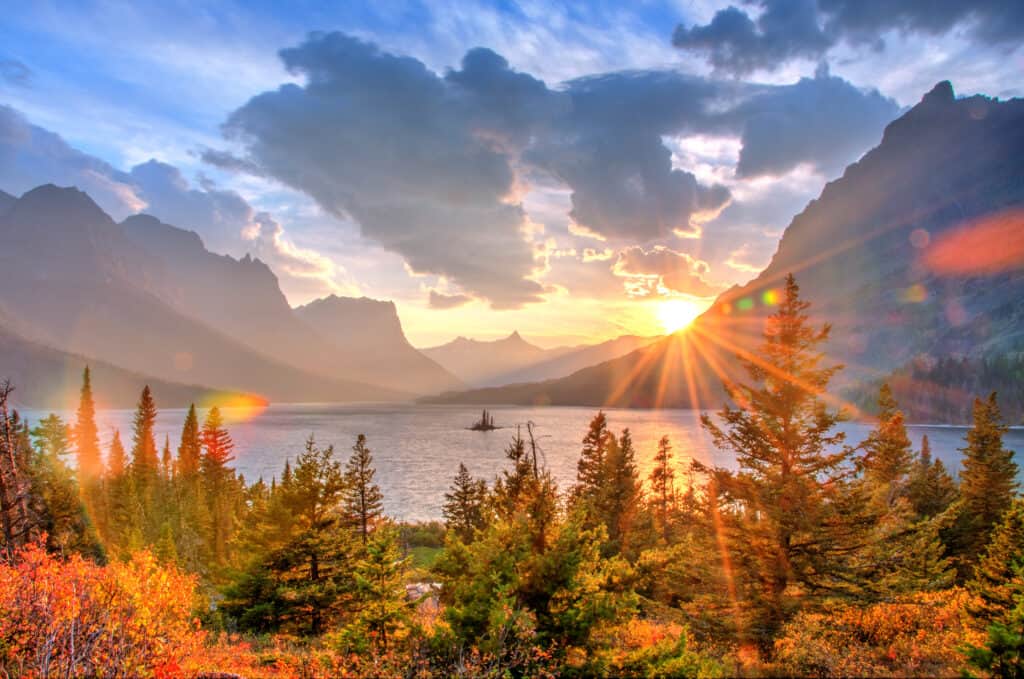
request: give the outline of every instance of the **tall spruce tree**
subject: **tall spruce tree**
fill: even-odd
[[[886,506],[892,506],[906,493],[907,479],[913,459],[912,445],[906,430],[903,413],[899,410],[888,383],[883,383],[880,389],[878,404],[879,411],[877,424],[862,446],[865,452],[864,463],[866,480],[879,503]]]
[[[373,481],[375,473],[371,451],[367,446],[365,434],[358,434],[356,443],[352,448],[353,452],[347,463],[344,475],[345,485],[343,504],[343,514],[345,525],[357,531],[363,544],[367,544],[369,533],[373,525],[382,515],[383,496],[379,488]]]
[[[861,532],[859,502],[849,490],[852,450],[843,446],[845,435],[834,429],[844,415],[828,407],[822,396],[839,366],[823,367],[819,346],[829,338],[830,326],[812,328],[807,315],[808,303],[800,298],[798,285],[790,273],[779,308],[767,319],[762,343],[755,357],[744,362],[750,384],[725,383],[732,404],[719,411],[720,422],[704,414],[701,421],[718,448],[734,451],[739,470],[719,468],[710,471],[721,503],[725,544],[733,564],[740,566],[746,611],[743,633],[767,649],[783,623],[815,594],[846,592],[849,579],[847,558]],[[792,585],[799,585],[804,595],[795,597]]]
[[[202,442],[200,436],[200,429],[195,405],[191,404],[184,423],[177,452],[177,470],[184,480],[195,477],[199,473],[202,454]]]
[[[912,468],[908,483],[908,497],[918,518],[934,517],[946,511],[958,497],[956,481],[950,476],[941,460],[932,458],[929,439],[926,434],[922,438],[921,450]]]
[[[649,476],[651,491],[649,496],[659,535],[665,543],[671,542],[671,529],[672,521],[677,509],[677,499],[675,487],[675,472],[672,466],[673,456],[669,436],[662,436],[658,444],[658,449],[654,458],[654,466]]]
[[[965,447],[961,449],[963,456],[963,468],[959,478],[960,505],[952,532],[952,553],[958,560],[958,570],[962,579],[969,578],[975,564],[989,542],[992,532],[1012,504],[1018,485],[1016,480],[1018,468],[1013,459],[1014,452],[1003,447],[1003,437],[1008,428],[1002,421],[996,395],[992,393],[986,400],[975,399],[973,413],[973,425],[967,434]]]
[[[132,467],[138,478],[146,484],[158,474],[159,460],[157,448],[155,441],[155,422],[157,415],[157,409],[150,388],[147,384],[143,390],[133,419],[132,454]]]
[[[487,497],[487,487],[484,479],[474,479],[464,464],[460,462],[458,472],[449,491],[444,496],[445,500],[442,510],[447,529],[464,542],[472,541],[475,530],[483,528],[485,521],[485,505]]]
[[[202,451],[200,466],[204,495],[207,500],[210,532],[207,541],[215,566],[226,566],[229,561],[229,545],[235,530],[239,490],[234,471],[228,464],[235,459],[232,454],[235,445],[225,427],[219,408],[214,405],[207,414],[200,436]]]
[[[577,502],[594,501],[604,487],[605,474],[607,470],[606,456],[610,443],[614,443],[614,434],[607,428],[607,418],[603,411],[599,411],[590,423],[587,433],[583,439],[581,454],[577,464],[577,481],[572,491],[572,495]]]
[[[604,484],[599,502],[599,513],[605,525],[608,541],[604,551],[608,554],[628,553],[632,547],[631,541],[642,499],[641,486],[635,461],[635,453],[629,428],[623,430],[616,445],[609,447],[607,451]]]
[[[86,366],[84,370],[79,404],[76,415],[76,421],[73,434],[75,443],[78,477],[83,487],[83,491],[87,492],[94,482],[98,480],[103,474],[103,463],[101,453],[97,426],[95,419],[95,404],[92,392],[90,367]]]

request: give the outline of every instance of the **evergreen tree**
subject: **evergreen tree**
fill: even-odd
[[[83,380],[74,431],[74,437],[77,459],[78,476],[83,485],[83,489],[87,489],[103,475],[103,465],[100,449],[98,431],[95,419],[95,405],[92,393],[90,368],[86,366],[83,372]]]
[[[607,470],[606,455],[610,443],[614,443],[614,435],[608,430],[606,417],[603,411],[599,411],[590,423],[588,431],[582,442],[583,446],[577,465],[577,482],[571,493],[577,502],[594,500],[604,487],[605,474]]]
[[[1008,429],[1002,422],[995,392],[985,400],[976,399],[974,406],[974,424],[967,434],[967,445],[963,449],[963,469],[960,475],[960,504],[952,534],[952,552],[958,559],[958,569],[963,580],[969,577],[974,565],[988,543],[992,533],[1013,501],[1017,487],[1016,479],[1018,468],[1013,459],[1013,451],[1003,448],[1003,436]]]
[[[161,458],[161,474],[164,479],[170,481],[174,475],[174,464],[169,441],[169,436],[165,434],[165,444],[162,451]]]
[[[126,452],[122,443],[119,430],[115,428],[108,455],[106,476],[111,480],[120,478],[124,475],[127,469],[128,462]]]
[[[848,555],[862,536],[862,505],[849,488],[851,449],[841,447],[846,437],[835,429],[843,414],[829,409],[821,396],[839,367],[823,367],[819,346],[829,338],[830,327],[812,328],[806,314],[809,304],[801,299],[794,277],[788,275],[781,304],[765,325],[764,340],[756,357],[744,363],[752,384],[725,383],[726,391],[735,407],[727,404],[719,414],[722,425],[705,414],[701,422],[719,448],[735,451],[739,470],[713,469],[711,479],[718,491],[727,547],[733,563],[742,568],[746,605],[745,632],[766,649],[784,622],[815,593],[844,593],[849,587]],[[795,597],[791,585],[799,585],[806,595]]]
[[[38,523],[38,532],[46,534],[48,549],[64,554],[75,552],[99,559],[103,559],[103,551],[88,513],[82,500],[74,474],[63,459],[70,454],[71,429],[56,415],[52,414],[42,420],[31,432],[35,445],[35,452],[28,470],[31,487],[30,495],[34,518]]]
[[[1024,595],[1024,579],[1021,575],[1021,570],[1024,566],[1024,499],[1016,498],[1002,520],[992,533],[992,537],[982,557],[973,569],[973,577],[967,584],[968,590],[975,596],[978,603],[969,609],[977,627],[983,629],[994,623],[1010,623],[1013,610]]]
[[[146,385],[141,395],[133,421],[132,456],[132,470],[143,483],[150,483],[157,474],[159,461],[154,430],[157,411],[150,388]]]
[[[956,482],[949,474],[941,460],[932,458],[928,437],[924,434],[920,453],[912,468],[908,483],[908,497],[916,514],[920,518],[934,517],[945,512],[956,499],[958,494]]]
[[[470,542],[473,538],[474,532],[485,525],[485,504],[487,496],[487,487],[484,479],[474,479],[464,464],[460,462],[458,471],[449,492],[445,493],[445,500],[442,511],[448,529],[464,542]]]
[[[623,430],[617,444],[607,449],[605,479],[599,502],[599,513],[604,523],[608,537],[608,541],[605,548],[608,554],[629,553],[631,546],[631,540],[642,498],[641,488],[635,461],[635,453],[629,428]]]
[[[261,579],[264,567],[274,585],[276,608],[273,626],[291,625],[298,631],[315,635],[321,634],[329,620],[336,616],[340,599],[350,587],[348,563],[353,548],[344,531],[338,531],[340,510],[346,487],[343,468],[334,457],[333,447],[319,448],[312,436],[306,442],[305,449],[299,456],[287,482],[279,485],[283,512],[288,516],[287,531],[283,546],[270,552],[250,573]]]
[[[223,423],[223,419],[218,408],[214,406],[210,409],[204,422],[200,437],[202,448],[200,468],[209,517],[210,534],[207,539],[214,565],[223,566],[229,563],[229,544],[234,533],[238,499],[238,491],[234,471],[228,464],[234,460],[232,453],[234,445]]]
[[[673,456],[669,436],[664,436],[659,440],[657,452],[654,459],[654,467],[649,476],[651,491],[650,498],[659,533],[662,539],[667,545],[671,540],[671,528],[672,518],[677,510],[677,500],[674,482],[675,478],[675,473],[672,467]]]
[[[397,531],[391,527],[383,527],[374,531],[365,546],[364,555],[356,563],[353,570],[355,617],[345,630],[345,639],[354,651],[366,651],[368,646],[373,652],[378,654],[387,650],[390,640],[396,632],[410,624],[413,604],[407,600],[404,578],[409,562],[409,557],[403,558],[399,547]]]
[[[906,491],[907,477],[911,469],[913,455],[910,441],[906,431],[903,413],[899,410],[888,383],[883,383],[880,389],[878,405],[879,409],[878,423],[862,446],[865,452],[864,461],[865,477],[878,504],[890,508]]]
[[[202,445],[198,420],[195,405],[191,404],[183,426],[177,453],[177,471],[183,478],[188,479],[195,477],[199,473],[202,454]]]
[[[371,452],[366,445],[366,436],[359,434],[351,456],[346,466],[344,477],[345,485],[343,504],[343,513],[345,525],[356,530],[359,534],[363,545],[367,544],[369,532],[374,523],[381,517],[383,497],[379,487],[372,481],[375,474]]]

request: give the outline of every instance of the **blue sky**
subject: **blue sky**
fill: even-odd
[[[657,305],[673,297],[704,304],[719,290],[748,279],[769,259],[788,220],[847,164],[879,141],[884,125],[941,80],[950,79],[959,94],[1021,96],[1024,85],[1024,15],[1018,2],[882,2],[878,0],[774,0],[740,4],[684,0],[636,3],[312,2],[35,2],[8,9],[0,28],[0,188],[16,194],[41,181],[80,184],[118,220],[139,209],[201,234],[211,249],[239,256],[249,251],[270,263],[293,305],[330,293],[395,299],[413,343],[430,345],[460,334],[491,338],[516,330],[547,344],[657,331]]]

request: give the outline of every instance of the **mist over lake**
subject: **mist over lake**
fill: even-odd
[[[384,493],[384,512],[400,520],[440,520],[442,500],[461,461],[472,474],[490,480],[507,466],[504,451],[519,424],[526,437],[525,423],[532,421],[547,463],[562,489],[574,482],[581,440],[596,410],[584,407],[491,407],[498,430],[483,433],[466,429],[480,417],[480,410],[471,406],[411,405],[280,404],[251,415],[230,408],[224,411],[235,446],[234,466],[249,482],[279,476],[285,459],[294,460],[311,433],[321,445],[334,445],[337,459],[345,461],[358,433],[366,434],[376,467],[376,480]],[[716,449],[699,424],[699,411],[607,409],[609,424],[617,432],[628,426],[633,436],[641,478],[648,476],[658,439],[669,435],[677,458],[677,482],[685,484],[689,458],[716,465],[733,466],[732,454]],[[953,474],[958,471],[966,426],[910,425],[907,431],[918,450],[922,435],[928,435],[934,456],[942,460]],[[123,443],[130,448],[133,410],[104,410],[96,413],[103,450],[107,450],[114,428],[120,429]],[[176,451],[185,409],[161,409],[155,426],[159,447],[169,435],[172,451]],[[846,422],[840,428],[852,445],[863,441],[871,427],[864,423]],[[1024,428],[1017,427],[1005,436],[1006,447],[1019,453],[1024,450]],[[39,410],[24,413],[33,422],[46,414]],[[72,412],[63,412],[62,417],[73,421]]]

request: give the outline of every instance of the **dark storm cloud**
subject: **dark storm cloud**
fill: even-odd
[[[447,295],[430,289],[428,301],[431,308],[440,310],[454,308],[464,305],[472,301],[472,298],[466,295],[459,294],[453,295]]]
[[[794,58],[819,59],[840,41],[856,44],[868,44],[877,49],[884,48],[883,33],[891,30],[941,36],[956,27],[963,27],[973,39],[1015,48],[1024,36],[1024,4],[1018,0],[984,0],[969,2],[962,0],[762,0],[753,3],[762,10],[757,14],[732,6],[717,12],[707,25],[677,26],[672,41],[678,47],[705,54],[716,70],[741,76],[758,69],[771,69]]]

